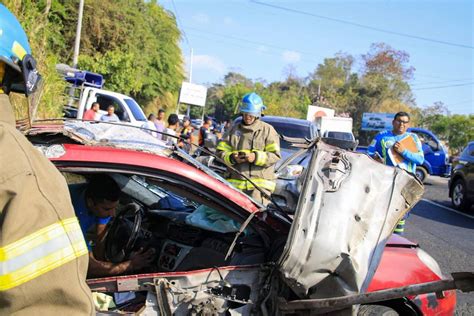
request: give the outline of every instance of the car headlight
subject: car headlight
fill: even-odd
[[[277,173],[277,177],[281,179],[291,180],[295,179],[299,177],[303,171],[303,166],[299,165],[289,165]]]
[[[58,158],[66,154],[66,151],[63,145],[55,144],[54,145],[48,146],[41,145],[37,146],[35,146],[43,155],[49,159],[54,158]]]

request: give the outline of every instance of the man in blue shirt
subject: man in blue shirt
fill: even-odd
[[[403,112],[396,113],[392,122],[393,131],[384,131],[378,134],[369,146],[367,151],[369,156],[380,162],[390,166],[397,166],[415,175],[417,165],[421,165],[424,161],[424,157],[421,143],[416,134],[407,132],[410,121],[409,113]],[[403,219],[398,224],[394,232],[397,234],[403,234],[404,230],[405,221],[408,215],[408,212]],[[416,150],[410,149],[401,141],[410,136],[415,145]],[[394,158],[397,154],[401,156],[402,159],[398,161]]]
[[[147,266],[152,260],[154,254],[152,250],[138,252],[129,260],[119,263],[113,263],[105,261],[104,250],[104,238],[106,231],[107,224],[115,214],[115,210],[119,203],[119,198],[121,193],[120,189],[114,180],[108,176],[102,175],[98,175],[91,178],[88,183],[70,185],[69,188],[73,206],[89,249],[89,262],[88,277],[98,277],[116,275],[140,269]]]

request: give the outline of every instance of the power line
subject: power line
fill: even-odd
[[[474,79],[472,78],[466,78],[464,79],[460,79],[452,80],[442,81],[424,82],[411,84],[412,87],[417,86],[423,85],[440,84],[450,83],[464,81],[471,81]]]
[[[185,26],[188,30],[192,30],[223,38],[237,40],[241,42],[245,42],[257,45],[260,45],[278,49],[285,50],[290,50],[301,54],[313,56],[318,55],[312,52],[301,51],[299,50],[289,49],[285,47],[278,46],[271,44],[260,42],[254,41],[225,34],[210,32],[202,30],[197,28]]]
[[[469,82],[471,83],[457,84],[449,85],[433,87],[419,88],[411,89],[414,90],[429,90],[445,88],[455,87],[464,86],[473,85],[474,83],[474,82]]]
[[[180,25],[182,25],[181,21],[179,17],[178,12],[175,5],[174,0],[171,0],[173,8],[174,8],[174,12],[178,21]],[[182,31],[182,32],[184,36],[185,40],[189,47],[191,47],[191,46],[187,37],[186,33],[183,28]]]
[[[213,41],[213,44],[219,43],[225,45],[232,45],[232,46],[241,48],[245,49],[249,49],[250,45],[254,45],[256,43],[240,43],[238,44],[234,41],[238,41],[236,39],[225,37],[222,39],[216,39],[215,37],[198,34],[193,34],[192,36],[205,39],[208,40]],[[259,50],[259,53],[263,54],[277,57],[281,57],[282,55],[273,50]],[[311,61],[305,57],[302,57],[300,61],[298,62],[307,64],[316,65],[320,63],[315,60]],[[260,45],[264,46],[264,44]],[[227,41],[229,42],[224,42]]]
[[[375,31],[404,37],[436,43],[451,46],[459,47],[463,48],[474,49],[474,46],[467,45],[444,41],[425,37],[404,33],[393,31],[371,26],[358,23],[336,18],[320,15],[314,14],[312,13],[294,9],[267,3],[262,2],[255,0],[249,0],[256,4],[273,8],[285,11],[313,17],[318,18],[340,23],[354,26]]]

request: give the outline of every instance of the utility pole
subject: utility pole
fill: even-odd
[[[78,19],[76,30],[76,34],[75,41],[73,57],[73,63],[72,68],[76,69],[77,68],[79,52],[82,24],[83,10],[84,4],[84,0],[80,0],[79,4]],[[74,84],[69,88],[69,97],[68,106],[72,106],[74,102],[74,89],[75,91]]]
[[[193,48],[191,48],[190,53],[190,62],[189,79],[189,83],[193,82],[192,81],[193,62]],[[190,106],[188,103],[187,107],[186,116],[190,117]]]
[[[80,42],[82,25],[83,11],[84,4],[84,0],[80,0],[79,6],[78,19],[76,30],[75,44],[74,48],[73,63],[73,68],[77,68],[78,58],[79,54]]]

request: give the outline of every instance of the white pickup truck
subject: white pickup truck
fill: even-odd
[[[69,100],[69,104],[64,107],[64,117],[81,119],[86,111],[91,108],[92,103],[97,102],[100,104],[100,113],[105,115],[108,106],[113,105],[115,109],[115,114],[119,117],[120,121],[135,126],[142,126],[147,120],[143,111],[136,101],[132,98],[123,94],[102,89],[104,80],[100,74],[84,71],[77,70],[66,65],[57,65],[57,70],[64,75],[65,80],[71,84],[68,92],[73,95]]]
[[[355,138],[353,132],[352,133],[353,122],[352,118],[344,117],[332,117],[324,116],[315,118],[314,122],[318,131],[321,136],[327,143],[348,149],[354,150],[357,146],[358,142]]]

